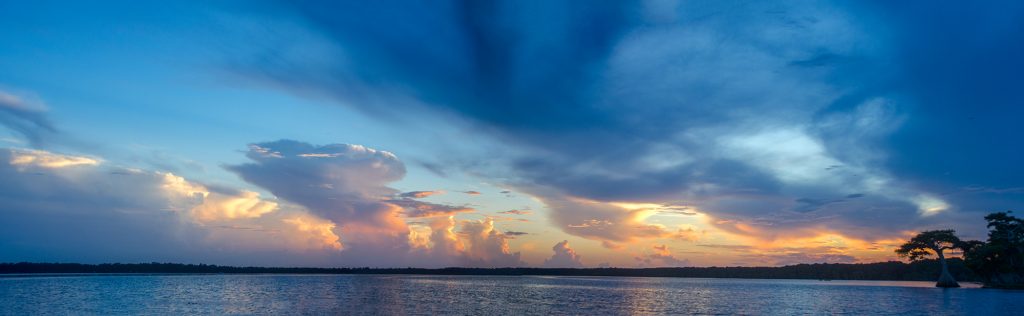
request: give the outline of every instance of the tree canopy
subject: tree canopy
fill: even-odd
[[[987,286],[1004,287],[1024,287],[1024,220],[1013,216],[1008,212],[997,212],[985,217],[989,231],[987,242],[973,241],[964,242],[961,247],[965,250],[965,264],[984,279]]]
[[[962,241],[956,236],[954,230],[934,230],[922,232],[896,250],[896,254],[914,261],[925,259],[933,256],[944,257],[942,251],[957,249],[962,245]]]

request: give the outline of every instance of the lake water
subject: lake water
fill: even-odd
[[[7,315],[72,314],[364,314],[411,315],[432,314],[485,315],[644,314],[857,315],[881,314],[892,315],[1024,315],[1024,292],[974,288],[938,289],[930,282],[900,282],[655,278],[597,277],[346,275],[86,275],[82,276],[0,276],[0,313]]]

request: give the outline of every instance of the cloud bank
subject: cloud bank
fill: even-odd
[[[997,88],[1014,81],[1011,69],[1021,69],[1015,27],[1013,21],[1021,10],[1003,10],[994,5],[959,6],[935,4],[923,13],[901,4],[703,2],[652,1],[601,3],[526,1],[490,3],[447,1],[421,6],[381,2],[371,4],[283,3],[277,8],[294,13],[321,46],[331,47],[337,54],[317,55],[316,68],[293,55],[239,61],[241,73],[296,91],[319,93],[388,121],[416,113],[460,123],[515,149],[496,169],[478,170],[476,165],[462,166],[472,172],[509,180],[505,184],[546,201],[552,221],[568,234],[609,242],[661,236],[660,228],[643,223],[635,213],[617,208],[610,202],[682,203],[716,219],[724,230],[766,239],[807,234],[825,229],[862,239],[890,238],[903,228],[948,225],[1001,206],[1020,205],[1024,195],[965,192],[962,188],[977,185],[999,189],[1015,187],[1004,174],[1022,174],[1024,167],[1001,158],[996,165],[968,164],[998,156],[1020,156],[1020,139],[1008,139],[1011,113],[1020,113],[1020,94]],[[980,99],[995,110],[964,113]],[[978,78],[973,84],[956,85],[952,78]],[[984,30],[987,40],[970,39]],[[980,67],[958,67],[982,60]]]
[[[183,261],[243,264],[255,259],[266,264],[338,266],[464,266],[497,267],[525,266],[518,252],[511,252],[507,241],[513,237],[498,230],[491,219],[456,221],[452,215],[476,210],[413,200],[386,185],[404,177],[405,167],[393,154],[356,145],[315,146],[295,141],[279,141],[251,145],[247,156],[254,162],[226,167],[250,183],[273,194],[269,199],[254,191],[209,186],[169,173],[109,165],[98,158],[26,149],[3,149],[0,153],[0,175],[6,180],[0,183],[0,219],[13,226],[0,234],[4,253],[0,260],[60,260],[94,262]],[[406,220],[429,220],[425,232],[411,228]]]

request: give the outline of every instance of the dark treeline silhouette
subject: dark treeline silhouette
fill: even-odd
[[[1009,212],[998,212],[990,214],[985,217],[989,231],[987,241],[961,240],[952,229],[923,231],[895,250],[897,254],[912,261],[931,260],[927,258],[936,257],[940,264],[940,271],[936,287],[960,287],[956,280],[961,278],[953,273],[947,266],[951,261],[945,257],[946,251],[961,251],[963,258],[960,264],[967,267],[986,287],[1016,289],[1024,289],[1024,219],[1015,217]]]
[[[242,267],[165,263],[115,264],[37,263],[0,263],[0,274],[75,273],[99,273],[196,274],[402,274],[425,275],[511,275],[566,276],[605,276],[662,277],[723,278],[784,279],[865,280],[924,281],[933,279],[941,272],[941,265],[935,260],[923,260],[910,263],[888,262],[857,264],[801,264],[778,267],[692,267],[670,268],[593,268],[573,269],[543,268],[448,268],[434,269],[412,268],[291,268],[269,267]],[[979,279],[958,259],[948,259],[949,271],[959,280],[969,281]]]
[[[1024,219],[1018,218],[1011,215],[1012,212],[997,212],[985,217],[989,231],[987,241],[964,241],[959,245],[963,251],[967,267],[980,276],[986,287],[1024,289]]]

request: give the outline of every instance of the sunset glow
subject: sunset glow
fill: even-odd
[[[743,3],[668,1],[598,1],[579,8],[545,1],[488,5],[418,2],[393,7],[376,1],[173,3],[147,5],[71,3],[51,6],[23,0],[0,5],[0,257],[0,262],[172,262],[260,266],[360,267],[569,267],[779,266],[803,263],[864,263],[898,260],[893,250],[919,230],[954,229],[965,239],[985,239],[984,214],[1024,207],[1023,100],[1020,90],[1021,33],[1017,17],[963,21],[956,10],[880,9],[877,3]]]

